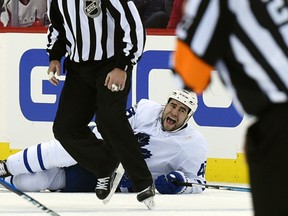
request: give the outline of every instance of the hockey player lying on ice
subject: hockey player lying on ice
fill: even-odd
[[[197,97],[195,93],[182,90],[176,90],[171,93],[165,106],[152,101],[144,99],[140,100],[136,107],[127,110],[127,114],[134,133],[138,138],[140,149],[152,174],[156,189],[159,193],[166,194],[200,193],[204,190],[200,187],[187,187],[174,185],[171,181],[206,183],[205,178],[205,171],[207,155],[207,143],[201,134],[190,126],[188,121],[197,108]],[[52,191],[59,190],[65,192],[94,192],[96,184],[96,176],[83,168],[66,152],[58,141],[54,139],[28,148],[13,155],[9,156],[6,162],[0,160],[0,177],[7,177],[4,179],[24,191],[40,191],[48,189]],[[120,183],[119,188],[122,192],[133,192],[132,185],[125,174]],[[97,137],[100,137],[96,127],[93,130]]]

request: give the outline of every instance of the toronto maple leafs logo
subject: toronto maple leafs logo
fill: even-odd
[[[136,135],[136,136],[138,140],[138,142],[140,146],[140,150],[144,158],[145,159],[150,158],[152,156],[151,151],[144,147],[150,144],[149,141],[150,143],[150,135],[143,133],[139,133],[137,134]]]
[[[84,0],[84,11],[87,16],[93,18],[97,17],[101,13],[100,0]]]

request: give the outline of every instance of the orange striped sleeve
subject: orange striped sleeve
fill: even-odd
[[[213,67],[206,63],[194,54],[191,50],[189,46],[182,41],[178,39],[176,43],[176,49],[174,53],[173,59],[174,65],[174,69],[182,78],[187,87],[197,93],[201,93],[208,85],[210,81],[210,76],[213,69]]]

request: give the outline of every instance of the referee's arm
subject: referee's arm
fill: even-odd
[[[51,22],[48,28],[48,33],[47,38],[48,40],[47,49],[46,49],[49,54],[49,61],[56,60],[60,61],[62,57],[66,54],[65,31],[64,27],[63,26],[63,18],[59,12],[58,8],[56,7],[57,5],[50,0],[50,4],[49,2],[48,5],[47,9],[48,13],[47,12],[50,22]]]
[[[115,21],[120,23],[121,28],[124,33],[123,40],[123,44],[124,44],[122,48],[121,55],[119,55],[117,60],[116,67],[124,70],[129,65],[133,65],[137,63],[141,57],[144,49],[146,37],[146,33],[142,22],[137,9],[133,1],[127,1],[111,0],[110,2],[113,8],[119,11],[120,17],[116,16],[114,17]]]

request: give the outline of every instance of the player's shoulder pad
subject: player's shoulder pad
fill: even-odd
[[[142,109],[150,109],[146,111],[149,111],[154,112],[159,110],[160,108],[162,111],[162,106],[158,103],[154,101],[146,99],[141,99],[137,104],[137,110]]]
[[[146,121],[149,119],[153,121],[154,120],[158,118],[161,113],[163,109],[163,106],[156,102],[151,100],[145,99],[141,99],[138,103],[137,105],[136,112],[139,118],[141,115],[141,117],[146,119]]]

